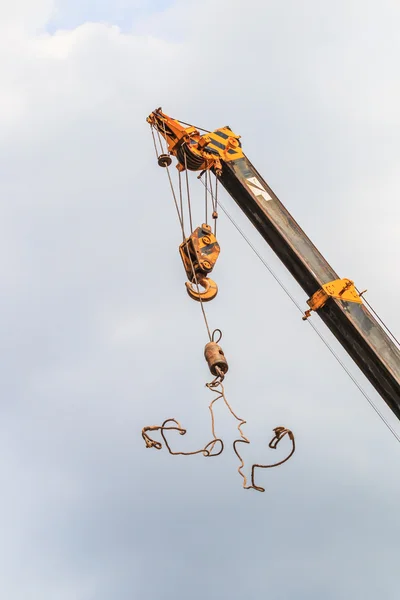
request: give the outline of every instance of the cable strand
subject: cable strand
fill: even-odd
[[[183,242],[186,240],[187,255],[189,258],[192,273],[193,277],[199,296],[200,306],[202,313],[208,336],[210,341],[212,340],[212,336],[211,331],[206,313],[200,293],[200,289],[198,280],[197,275],[195,271],[192,259],[188,247],[188,241],[185,234],[183,218],[183,214],[181,215],[179,210],[179,206],[183,206],[183,200],[181,195],[180,198],[179,205],[176,196],[171,176],[169,171],[169,167],[167,165],[166,169],[175,206],[177,212],[183,238]],[[190,207],[191,203],[189,185],[187,179],[188,206]],[[180,194],[182,194],[182,186],[180,186]]]

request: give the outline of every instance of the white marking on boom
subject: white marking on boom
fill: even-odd
[[[256,197],[260,197],[260,196],[266,201],[272,200],[272,198],[262,185],[255,176],[250,178],[246,179],[247,185],[251,191]]]

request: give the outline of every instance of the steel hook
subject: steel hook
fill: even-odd
[[[200,277],[198,276],[195,284],[188,282],[185,283],[187,290],[187,292],[191,298],[197,301],[207,302],[213,299],[217,295],[218,291],[218,287],[216,283],[211,279],[204,276]],[[193,289],[193,284],[197,288],[200,286],[204,288],[204,292],[197,289]]]

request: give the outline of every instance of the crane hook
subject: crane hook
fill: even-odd
[[[220,248],[215,235],[212,234],[210,225],[203,223],[201,227],[196,228],[189,237],[182,242],[179,247],[180,254],[187,276],[189,280],[186,284],[188,295],[193,299],[200,302],[207,302],[215,298],[218,292],[217,284],[206,276],[212,271],[220,252]],[[199,286],[204,287],[203,291],[199,290]]]
[[[190,281],[185,283],[187,290],[188,295],[193,299],[200,302],[207,302],[212,300],[217,295],[218,291],[218,287],[216,283],[211,279],[207,277],[203,276],[198,276],[197,279],[198,286],[195,287],[203,286],[204,292],[197,289],[193,289],[193,285]]]

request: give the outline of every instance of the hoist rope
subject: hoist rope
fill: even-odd
[[[184,217],[183,200],[182,185],[181,172],[179,172],[178,180],[179,188],[180,211],[180,215],[178,210],[177,208],[178,216],[179,217],[180,217],[182,236],[183,242],[185,241],[184,224]],[[169,170],[167,170],[168,175],[171,188],[172,189],[173,189],[173,185],[170,176]]]
[[[311,320],[307,320],[307,321],[325,345],[359,390],[382,421],[398,442],[400,442],[400,436],[381,412],[370,397],[333,348]],[[257,250],[243,231],[235,221],[228,211],[223,205],[219,199],[218,204],[228,218],[258,258],[277,282],[302,315],[304,314],[304,310],[277,275],[275,273],[261,254]],[[203,184],[204,186],[204,181],[200,179]]]
[[[280,441],[287,435],[291,441],[292,447],[288,455],[283,459],[275,463],[267,464],[253,464],[251,468],[251,484],[248,485],[246,476],[243,472],[244,465],[244,461],[237,448],[237,444],[241,443],[250,444],[250,442],[243,432],[241,427],[247,422],[236,415],[226,397],[223,383],[224,375],[218,368],[218,375],[210,382],[206,384],[207,388],[216,395],[209,405],[209,409],[211,417],[211,427],[213,439],[202,448],[194,451],[173,451],[166,437],[165,431],[175,430],[181,435],[186,435],[186,430],[181,425],[179,421],[174,418],[167,419],[160,425],[147,426],[142,429],[142,436],[145,442],[146,448],[154,448],[158,450],[162,450],[162,443],[151,438],[148,432],[160,431],[161,436],[168,451],[171,455],[178,455],[189,456],[201,454],[206,457],[212,457],[220,455],[224,449],[224,444],[222,439],[217,437],[215,430],[215,426],[214,405],[217,401],[222,399],[232,416],[239,422],[237,428],[241,437],[233,441],[233,449],[240,462],[238,472],[243,479],[243,489],[253,489],[262,492],[266,489],[255,484],[255,469],[260,468],[265,469],[279,466],[289,460],[295,451],[295,440],[292,431],[282,426],[273,429],[274,435],[269,444],[269,448],[276,450]],[[214,448],[217,443],[221,444],[217,451],[213,453]]]
[[[160,431],[165,444],[168,450],[171,455],[180,455],[189,456],[201,453],[207,457],[212,457],[220,455],[223,452],[224,446],[222,439],[214,437],[214,439],[199,450],[186,452],[181,451],[177,452],[172,450],[165,436],[165,431],[172,430],[178,431],[182,435],[186,435],[186,429],[182,428],[181,423],[174,418],[169,418],[164,421],[161,426],[147,426],[142,429],[142,436],[145,442],[147,448],[154,448],[161,451],[162,445],[159,441],[154,440],[148,435],[147,431]],[[212,451],[217,441],[221,444],[219,451],[213,454]],[[167,423],[175,423],[171,426],[167,426]],[[210,445],[212,449],[209,449]]]
[[[206,171],[205,174],[206,185],[204,186],[205,192],[205,222],[207,225],[208,221],[208,197],[209,199],[208,188],[207,183],[208,171]]]
[[[200,306],[205,324],[208,336],[211,342],[212,336],[211,331],[202,298],[201,299],[199,284],[196,272],[193,263],[190,252],[188,249],[187,254],[189,259],[192,273],[198,293]],[[169,171],[168,165],[166,168],[171,189],[173,195],[174,201],[178,214],[183,240],[184,241],[186,240],[186,236],[184,228],[183,217],[183,212],[181,217],[179,214],[178,204],[176,200],[176,196],[171,177]],[[189,188],[187,184],[188,202],[189,207],[191,203],[190,200]],[[190,212],[190,222],[192,223],[192,218]],[[183,205],[182,199],[180,199],[180,204]],[[180,194],[182,193],[182,189],[180,185]]]
[[[166,165],[166,169],[169,182],[181,229],[182,236],[183,238],[183,243],[186,239],[184,224],[183,199],[181,180],[181,177],[179,173],[179,205],[177,200],[176,195],[168,165]],[[192,273],[199,297],[199,302],[208,336],[210,341],[212,340],[212,336],[211,331],[206,313],[200,293],[200,289],[197,276],[189,250],[188,249],[187,254],[189,259]],[[188,175],[188,169],[185,168],[186,174],[186,187],[188,207],[191,231],[193,230],[192,222],[191,203],[189,182]],[[159,157],[154,133],[154,128],[150,126],[152,134],[156,156]],[[162,151],[164,150],[160,139],[160,144]],[[187,168],[186,161],[186,154],[185,157],[185,166]],[[157,131],[159,138],[161,137],[158,131]]]
[[[193,227],[192,213],[191,206],[191,201],[190,192],[189,181],[187,165],[187,157],[185,152],[184,154],[185,169],[186,189],[187,198],[188,210],[190,227],[190,231],[193,232],[194,228]]]
[[[223,377],[217,376],[211,383],[207,383],[206,387],[216,394],[216,396],[209,406],[212,423],[212,431],[215,441],[209,443],[207,447],[210,447],[211,453],[215,444],[220,439],[216,438],[213,408],[213,404],[222,398],[232,416],[239,422],[237,428],[240,435],[239,439],[234,440],[233,445],[234,451],[240,462],[238,472],[243,479],[243,489],[255,489],[263,493],[265,489],[256,485],[254,480],[256,468],[271,468],[282,465],[292,456],[295,451],[295,440],[292,431],[283,427],[277,427],[273,430],[275,435],[271,440],[269,444],[270,448],[275,449],[284,436],[288,435],[292,443],[292,448],[289,454],[283,459],[275,463],[266,465],[258,464],[253,464],[251,470],[251,485],[247,485],[247,478],[243,471],[244,465],[244,461],[237,448],[237,444],[241,443],[250,444],[249,440],[244,434],[241,427],[246,424],[245,420],[237,416],[233,410],[226,397],[223,382]]]

